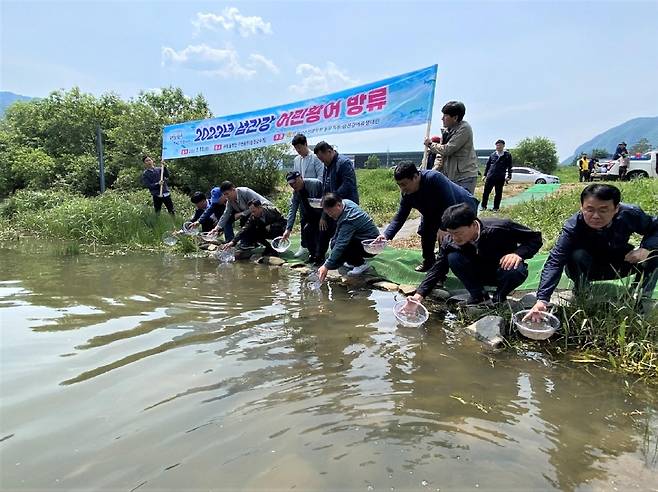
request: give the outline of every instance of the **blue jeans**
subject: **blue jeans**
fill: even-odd
[[[452,252],[447,255],[450,268],[468,291],[472,298],[480,299],[485,297],[484,286],[496,286],[495,300],[501,302],[506,300],[507,295],[523,283],[528,275],[527,265],[522,262],[516,269],[506,270],[500,267],[498,263],[484,262],[478,257],[469,257],[460,252]]]

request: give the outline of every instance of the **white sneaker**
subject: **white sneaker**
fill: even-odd
[[[299,258],[305,256],[309,252],[307,248],[303,247],[301,247],[295,252],[294,256],[295,258]]]
[[[355,266],[346,262],[342,265],[346,268],[351,270],[351,269],[355,268]]]
[[[367,271],[370,267],[368,263],[364,262],[362,265],[354,267],[354,268],[347,273],[348,276],[357,276],[361,275]]]

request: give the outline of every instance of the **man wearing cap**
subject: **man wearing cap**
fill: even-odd
[[[202,228],[202,232],[209,232],[214,228],[221,213],[215,214],[213,210],[210,214],[205,214],[205,211],[211,207],[205,195],[202,192],[198,191],[191,196],[191,201],[195,206],[194,214],[189,220],[195,225],[200,222]]]
[[[286,180],[293,190],[286,228],[283,237],[288,239],[292,231],[298,210],[300,210],[301,234],[302,244],[306,246],[310,252],[308,263],[321,264],[325,259],[317,257],[317,251],[319,231],[319,224],[322,214],[322,208],[312,208],[309,202],[309,198],[318,199],[322,199],[322,181],[312,178],[304,178],[299,171],[292,171],[286,175]]]
[[[223,249],[226,250],[240,243],[250,245],[261,244],[265,246],[263,253],[264,256],[278,256],[277,252],[271,246],[268,239],[273,239],[282,235],[285,229],[286,221],[277,208],[270,203],[264,204],[258,199],[253,199],[248,202],[248,207],[250,213],[244,225],[234,238],[225,245]]]
[[[471,126],[463,119],[465,115],[465,105],[458,101],[450,101],[442,107],[442,121],[445,129],[442,133],[442,143],[434,143],[428,138],[424,142],[430,152],[437,154],[442,157],[442,166],[441,171],[452,181],[473,194],[475,189],[478,173],[478,161],[473,142],[473,132]]]
[[[323,195],[329,193],[333,193],[343,199],[347,199],[357,204],[359,203],[359,197],[354,166],[351,160],[335,151],[333,147],[324,140],[314,146],[314,152],[325,167],[323,175]],[[319,224],[320,234],[317,256],[324,257],[329,246],[329,241],[333,236],[336,229],[336,222],[328,215],[324,212]]]
[[[512,171],[512,154],[505,149],[505,141],[500,139],[495,142],[495,150],[489,157],[484,170],[484,179],[485,181],[481,204],[482,210],[486,210],[490,193],[493,188],[494,192],[493,212],[498,212],[502,197],[503,186],[511,179]]]
[[[293,171],[298,171],[303,179],[312,178],[322,180],[324,171],[324,165],[313,152],[309,149],[306,137],[302,134],[296,134],[292,141],[293,146],[298,155],[294,158],[293,165]],[[303,235],[300,247],[294,256],[298,258],[303,256],[309,252],[308,246]],[[300,221],[302,229],[305,227],[305,218],[302,214]],[[311,250],[314,255],[315,251]]]
[[[224,231],[225,237],[228,242],[233,239],[232,223],[238,221],[241,227],[244,226],[251,213],[249,206],[249,202],[253,200],[259,200],[262,205],[274,206],[271,202],[253,190],[247,187],[237,187],[229,181],[225,181],[220,186],[221,196],[226,198],[226,206],[222,215],[216,228],[216,232]]]

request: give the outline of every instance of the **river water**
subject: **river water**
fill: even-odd
[[[1,490],[357,490],[658,490],[658,404],[655,390],[629,378],[593,367],[552,360],[535,351],[488,353],[473,340],[458,338],[435,315],[420,329],[396,326],[392,311],[395,300],[391,293],[333,285],[314,293],[306,290],[298,274],[288,269],[241,263],[219,266],[215,260],[162,255],[78,256],[0,248],[0,321],[1,327],[0,486]]]

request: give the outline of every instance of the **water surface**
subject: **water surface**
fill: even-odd
[[[215,260],[154,255],[75,257],[0,248],[0,393],[0,489],[5,490],[562,490],[658,490],[656,440],[658,417],[655,391],[630,378],[547,358],[536,351],[488,353],[472,340],[457,338],[436,315],[419,330],[395,325],[393,294],[336,285],[316,293],[305,290],[299,275],[287,269],[240,263],[220,267]]]

